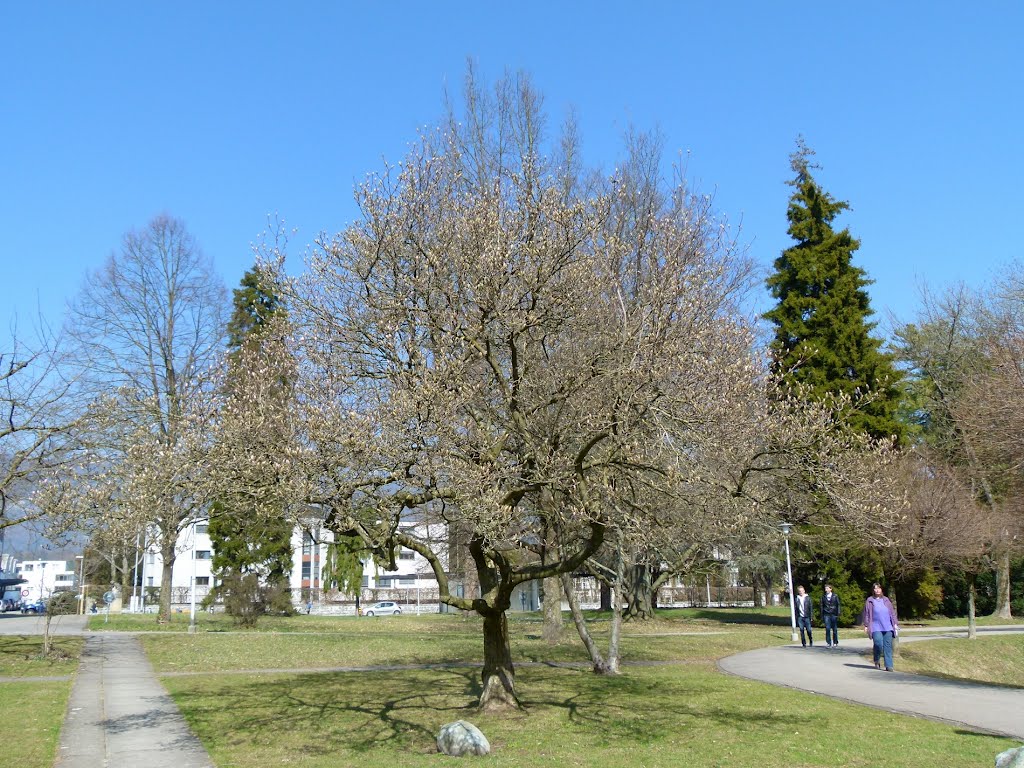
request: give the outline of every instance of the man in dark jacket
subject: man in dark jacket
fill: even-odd
[[[813,604],[810,597],[806,592],[804,586],[798,586],[795,606],[797,625],[799,629],[802,646],[813,645],[813,639],[811,622],[813,618]]]
[[[825,627],[826,643],[829,648],[834,647],[838,647],[838,634],[837,629],[840,610],[840,601],[839,596],[834,593],[831,585],[826,584],[824,588],[825,591],[821,599],[821,613]]]

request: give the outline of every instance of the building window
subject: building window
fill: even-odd
[[[210,577],[206,576],[196,576],[196,586],[209,586],[210,581]]]
[[[69,582],[73,580],[73,574],[57,574],[55,578],[56,582]]]
[[[154,577],[152,576],[148,576],[147,579],[148,584],[146,585],[149,587],[153,587],[154,585]]]
[[[362,577],[361,581],[361,585],[364,589],[369,587],[369,576],[364,574]]]
[[[310,579],[312,571],[312,565],[310,561],[304,561],[302,564],[301,579]]]
[[[413,560],[415,557],[415,552],[411,550],[406,549],[402,549],[399,554],[399,560]]]
[[[392,581],[391,577],[377,577],[377,584],[378,588],[390,588]]]
[[[415,576],[404,576],[399,579],[399,584],[402,586],[414,586],[416,582]]]
[[[195,531],[198,534],[208,534],[208,524],[204,523],[196,524]]]
[[[212,559],[212,550],[198,550],[194,553],[197,560],[208,560]]]
[[[156,559],[156,552],[147,552],[146,561],[146,565],[155,565]]]
[[[23,566],[23,571],[25,572],[29,572],[33,571],[34,567],[32,564],[27,564]]]
[[[302,553],[304,555],[310,555],[312,552],[313,539],[310,531],[307,530],[303,532]]]

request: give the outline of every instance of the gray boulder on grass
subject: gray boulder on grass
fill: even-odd
[[[1024,768],[1024,746],[1007,750],[1001,753],[996,757],[995,762],[996,768]]]
[[[467,755],[487,755],[490,750],[489,742],[480,730],[472,724],[461,719],[441,727],[437,739],[437,746],[439,751],[447,755],[461,757]]]

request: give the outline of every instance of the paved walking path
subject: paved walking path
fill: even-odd
[[[113,633],[87,635],[79,669],[72,689],[65,721],[61,732],[56,768],[137,768],[212,768],[213,763],[197,738],[192,734],[174,702],[157,680],[137,638],[128,634]]]
[[[743,653],[720,660],[719,667],[724,671],[738,676],[812,692],[891,711],[924,717],[990,733],[1024,740],[1024,690],[915,675],[897,671],[889,673],[875,669],[870,659],[862,655],[871,648],[871,641],[858,632],[851,640],[841,634],[839,649],[831,649],[819,644],[805,649],[798,645],[777,646]],[[966,631],[944,631],[937,635],[933,629],[924,635],[913,635],[901,630],[900,643],[939,638],[963,637]],[[1024,626],[978,629],[985,634],[1024,631]]]
[[[55,768],[212,768],[213,764],[206,751],[188,727],[176,705],[158,680],[136,636],[125,633],[87,633],[85,616],[61,616],[52,618],[50,629],[54,635],[84,635],[85,641],[78,669],[75,675],[57,752]],[[0,634],[42,635],[45,617],[0,614]],[[9,678],[23,682],[39,678]]]

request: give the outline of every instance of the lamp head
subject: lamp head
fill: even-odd
[[[781,531],[785,536],[789,535],[793,527],[793,525],[787,522],[779,523],[779,527]]]

